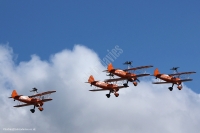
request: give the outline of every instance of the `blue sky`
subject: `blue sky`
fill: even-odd
[[[28,1],[23,0],[19,1],[0,1],[0,43],[4,44],[8,43],[13,49],[18,56],[16,63],[30,60],[32,54],[37,54],[43,60],[49,60],[50,56],[51,55],[65,49],[73,49],[75,44],[82,44],[93,50],[99,55],[100,59],[104,58],[108,54],[107,50],[112,50],[117,44],[123,49],[123,53],[113,64],[117,67],[125,67],[121,64],[127,60],[133,60],[133,66],[148,65],[152,65],[159,68],[162,73],[170,73],[169,67],[179,66],[181,71],[195,71],[198,73],[190,76],[194,79],[194,81],[186,83],[188,87],[196,92],[200,93],[200,90],[198,85],[200,64],[198,60],[200,45],[200,1],[196,0],[188,1],[183,0],[183,1],[178,0],[162,1],[157,0],[149,1],[146,0],[136,1],[129,0],[125,1],[107,0],[109,1],[76,1],[72,0],[64,1]],[[150,69],[149,72],[152,73],[154,69]]]

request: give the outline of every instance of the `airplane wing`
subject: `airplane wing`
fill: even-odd
[[[91,91],[107,91],[107,89],[94,89],[92,90],[88,90]]]
[[[105,82],[112,82],[124,80],[128,80],[130,78],[116,78],[112,79],[107,79],[103,81]],[[132,78],[137,77],[149,76],[151,74],[139,74],[135,76],[132,76]]]
[[[46,91],[48,92],[39,93],[28,97],[31,97],[29,98],[40,96],[50,94],[55,92],[57,91]]]
[[[151,65],[147,66],[143,66],[132,68],[128,69],[124,69],[124,71],[136,70],[141,69],[153,67],[154,66]]]
[[[179,75],[188,74],[192,74],[197,72],[181,72],[181,73],[169,74],[171,76]]]
[[[45,102],[47,102],[53,100],[51,99],[43,99],[40,101]]]
[[[193,80],[191,79],[181,79],[180,81],[182,82],[191,81]]]
[[[32,104],[28,103],[30,104],[24,104],[13,106],[14,107],[20,107],[34,105]]]
[[[165,84],[170,83],[172,82],[151,82],[154,84]]]
[[[116,78],[112,79],[107,79],[103,81],[105,82],[112,82],[116,81],[127,80],[124,78]]]
[[[149,76],[151,74],[140,74],[136,75],[136,77],[138,77]]]
[[[88,91],[103,91],[114,90],[112,89],[93,89],[91,90]],[[118,86],[117,89],[127,88],[128,87],[122,86]]]
[[[172,83],[174,82],[151,82],[154,84],[163,84]],[[178,82],[181,82],[192,81],[192,79],[181,79],[183,80],[178,80]]]
[[[126,88],[128,87],[122,86],[118,86],[117,88],[119,89]]]

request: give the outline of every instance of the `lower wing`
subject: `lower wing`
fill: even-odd
[[[112,79],[107,79],[103,81],[105,82],[112,82],[124,80],[128,80],[125,78],[116,78]]]
[[[192,81],[192,79],[181,79],[183,80],[179,80],[182,82]]]
[[[32,104],[23,104],[14,106],[12,107],[20,107],[34,105]]]
[[[47,102],[53,100],[51,99],[43,99],[40,101],[45,102]]]
[[[91,91],[107,91],[107,89],[94,89],[92,90],[88,90]]]
[[[153,84],[162,84],[173,83],[175,82],[153,82]],[[192,81],[192,79],[183,79],[181,80],[176,81],[178,82],[183,82]]]
[[[88,90],[91,91],[102,91],[115,90],[115,88],[112,88],[110,89],[98,89]],[[117,89],[128,88],[124,86],[119,86],[117,87],[116,88]]]
[[[151,74],[140,74],[136,75],[136,77],[138,77],[149,76]]]
[[[172,82],[151,82],[154,84],[165,84],[170,83]]]

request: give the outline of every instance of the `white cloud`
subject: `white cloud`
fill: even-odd
[[[9,132],[2,129],[5,128],[35,128],[37,132],[63,132],[78,133],[76,132],[86,133],[90,132],[95,133],[119,133],[123,132],[128,133],[153,133],[157,132],[168,133],[189,133],[187,132],[198,133],[200,129],[199,125],[200,121],[200,97],[186,86],[180,91],[176,88],[171,92],[167,89],[169,85],[155,85],[151,84],[151,81],[141,81],[136,88],[130,84],[130,87],[119,91],[120,96],[117,98],[113,95],[109,99],[104,95],[109,92],[90,92],[87,90],[91,89],[90,85],[85,83],[90,74],[93,74],[96,80],[102,80],[106,78],[104,73],[101,71],[106,69],[101,65],[100,60],[95,52],[81,45],[76,45],[73,50],[64,50],[54,55],[52,55],[49,61],[43,61],[36,55],[32,55],[30,61],[26,62],[21,62],[17,66],[13,60],[13,50],[8,46],[0,45],[0,87],[1,91],[0,96],[0,101],[1,107],[0,112],[1,116],[0,123],[1,132]],[[51,95],[53,101],[44,104],[44,111],[41,113],[38,109],[33,115],[29,110],[32,106],[21,108],[11,107],[18,103],[8,98],[14,88],[19,94],[28,95],[32,94],[28,91],[37,86],[40,92],[50,90],[56,90],[57,92]]]

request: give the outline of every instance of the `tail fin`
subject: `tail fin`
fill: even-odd
[[[154,71],[154,76],[156,76],[161,73],[159,71],[157,67]]]
[[[109,72],[114,69],[113,65],[110,63],[107,68]]]
[[[89,83],[91,83],[95,81],[93,76],[91,75],[88,80]]]
[[[11,93],[11,97],[8,98],[14,98],[19,95],[17,94],[16,90],[13,90],[12,95]]]

